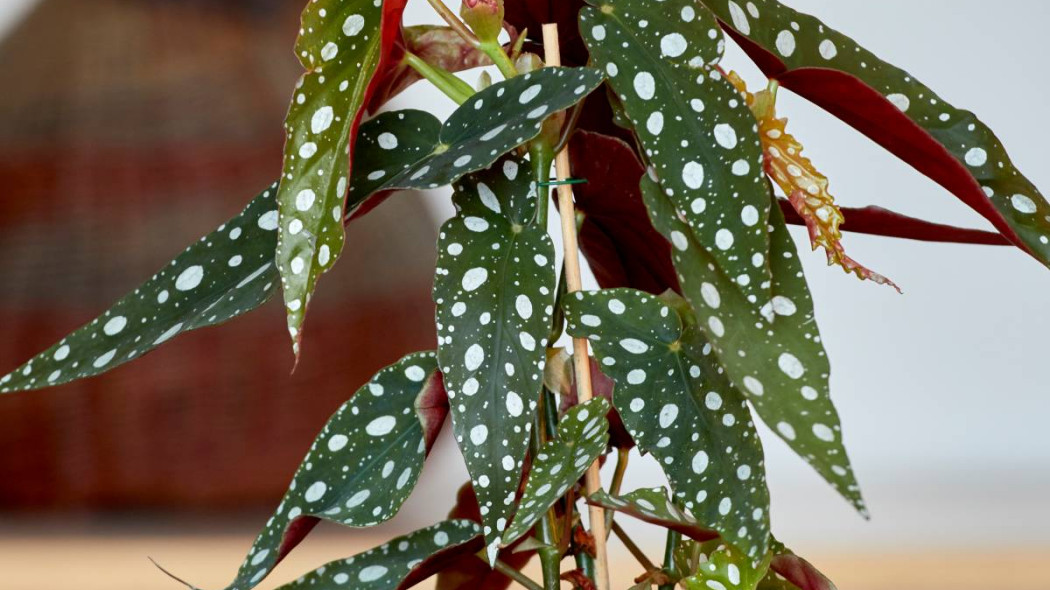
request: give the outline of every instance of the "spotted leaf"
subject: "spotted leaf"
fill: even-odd
[[[394,516],[415,486],[425,459],[448,413],[441,377],[433,351],[409,355],[379,372],[333,415],[317,438],[297,471],[285,496],[265,528],[256,539],[229,590],[253,588],[321,519],[352,527],[369,527],[383,522]]]
[[[379,76],[372,76],[396,38],[406,0],[313,0],[304,8],[296,52],[306,72],[297,84],[285,123],[286,141],[282,177],[277,196],[279,219],[277,257],[293,348],[298,358],[301,330],[309,300],[318,279],[338,258],[344,243],[343,217],[354,142],[365,106]]]
[[[718,532],[699,522],[688,509],[681,509],[668,499],[668,491],[664,488],[639,489],[620,496],[612,496],[601,490],[590,495],[587,500],[590,504],[599,505],[606,509],[620,512],[661,527],[678,532],[694,540],[705,541],[719,538]]]
[[[193,244],[163,269],[119,301],[105,313],[61,340],[0,380],[0,392],[39,389],[97,375],[137,358],[183,332],[224,322],[259,306],[271,297],[277,287],[273,256],[277,216],[274,194],[276,186],[272,186],[250,202],[242,212]]]
[[[468,520],[449,520],[394,539],[383,545],[349,558],[332,561],[291,583],[282,586],[277,590],[330,590],[352,588],[356,590],[398,590],[408,588],[433,575],[451,560],[477,550],[480,546],[480,528],[475,522]]]
[[[578,293],[563,301],[570,335],[589,338],[604,371],[617,383],[612,396],[622,420],[641,450],[652,454],[660,464],[672,485],[676,498],[705,525],[721,532],[732,543],[759,556],[766,550],[769,535],[768,498],[762,449],[744,397],[730,384],[685,301],[677,298],[673,306],[643,292],[623,289]]]
[[[770,78],[842,119],[938,183],[991,222],[1007,238],[1044,264],[1050,263],[1050,206],[1033,184],[1016,169],[996,135],[971,112],[957,108],[941,99],[934,91],[904,71],[888,63],[814,17],[796,11],[775,0],[756,0],[745,4],[738,0],[703,0],[719,18],[722,25]]]
[[[772,298],[757,309],[734,288],[734,280],[718,267],[709,252],[694,239],[656,183],[647,176],[642,181],[642,192],[655,227],[671,241],[673,258],[682,288],[729,379],[744,393],[765,422],[861,512],[867,514],[843,445],[839,418],[830,397],[828,380],[830,368],[815,320],[812,301],[795,248],[778,207],[772,207],[770,218],[771,248],[768,259],[757,254],[749,261],[756,266],[769,263],[772,271]]]
[[[277,289],[279,277],[274,261],[278,222],[275,184],[252,200],[242,212],[193,244],[158,273],[116,303],[111,309],[0,379],[0,393],[43,388],[101,374],[139,357],[180,334],[198,328],[219,324],[256,308],[267,301]],[[369,188],[354,191],[347,205],[347,219],[365,210],[370,195],[390,188],[381,180],[369,180],[365,171],[375,169],[374,162],[384,161],[408,166],[433,149],[440,124],[432,115],[418,111],[399,111],[381,115],[362,125],[355,155],[355,171],[355,187],[359,177]],[[398,138],[392,147],[388,136]]]
[[[608,443],[608,423],[605,417],[610,409],[609,402],[601,398],[595,398],[569,409],[558,425],[556,438],[545,443],[533,461],[526,486],[519,503],[519,510],[504,535],[504,544],[512,543],[529,531],[558,499],[565,495],[568,489],[576,483],[587,469],[604,451]]]
[[[745,555],[730,546],[709,543],[704,545],[707,559],[700,563],[696,574],[680,581],[681,586],[686,590],[755,590],[769,568],[769,554],[762,555],[758,559]]]
[[[712,14],[691,0],[669,0],[657,3],[641,0],[589,0],[592,6],[581,10],[580,26],[594,62],[603,67],[636,132],[646,158],[656,170],[661,186],[687,221],[691,231],[717,264],[757,303],[768,298],[769,268],[750,264],[751,257],[768,252],[768,235],[764,228],[770,205],[762,169],[762,154],[755,119],[735,89],[713,65],[721,59],[725,41]]]
[[[547,116],[576,104],[603,81],[601,73],[591,68],[544,68],[497,83],[477,93],[457,109],[441,127],[430,154],[407,167],[398,165],[372,169],[369,176],[377,175],[381,169],[385,174],[374,179],[375,185],[362,181],[354,190],[373,191],[380,182],[387,188],[434,188],[450,184],[466,174],[488,168],[501,156],[538,135],[542,123]]]
[[[555,290],[554,247],[544,228],[533,223],[536,194],[526,160],[509,157],[487,171],[464,178],[455,187],[454,202],[459,213],[441,228],[434,292],[438,338],[438,359],[447,384],[455,435],[466,462],[482,512],[490,559],[503,540],[502,535],[514,512],[514,499],[519,485],[531,427],[531,417],[540,392]]]

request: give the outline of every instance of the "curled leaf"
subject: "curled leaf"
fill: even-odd
[[[829,181],[803,153],[804,146],[786,130],[787,118],[777,118],[775,108],[776,90],[765,89],[754,94],[748,91],[745,82],[733,71],[726,76],[744,96],[758,122],[764,157],[765,172],[782,190],[795,210],[806,224],[813,250],[820,246],[825,250],[829,266],[838,265],[861,279],[891,286],[900,291],[899,287],[888,278],[867,268],[847,255],[843,246],[841,226],[846,219],[828,189]]]

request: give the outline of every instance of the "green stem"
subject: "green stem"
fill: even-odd
[[[611,527],[612,531],[620,540],[636,560],[644,567],[647,572],[651,572],[659,570],[634,541],[627,534],[618,523],[614,520]]]
[[[480,42],[477,47],[491,59],[503,76],[507,79],[512,78],[518,75],[517,69],[514,64],[498,42]]]
[[[440,90],[447,96],[458,104],[462,104],[474,94],[474,90],[465,82],[461,80],[453,74],[441,68],[428,63],[418,56],[406,51],[405,58],[405,63]]]
[[[629,449],[618,448],[617,451],[617,460],[613,477],[610,487],[609,494],[614,497],[619,495],[626,470],[628,465],[629,455]],[[614,511],[610,510],[606,512],[606,524],[607,534],[611,534],[613,523]]]
[[[442,0],[427,0],[438,14],[450,27],[473,47],[479,47],[481,43],[477,37],[466,25],[461,19],[457,16],[444,4]]]
[[[526,576],[521,572],[508,565],[500,560],[496,560],[494,567],[495,570],[524,587],[530,590],[546,590],[530,578]],[[480,555],[477,556],[484,560],[485,558]]]
[[[540,227],[546,229],[547,225],[550,199],[550,188],[542,183],[550,182],[550,171],[554,158],[555,153],[549,144],[540,136],[529,144],[529,152],[535,180],[537,185],[536,220]]]
[[[595,579],[594,558],[583,550],[577,549],[575,553],[575,561],[578,569],[580,569],[590,580],[594,581]]]
[[[557,546],[554,530],[555,525],[551,516],[551,510],[544,517],[540,519],[536,527],[537,535],[542,546],[537,551],[540,558],[543,581],[543,590],[559,590],[560,582],[560,566],[561,556]],[[543,443],[544,435],[547,428],[545,417],[546,412],[545,407],[549,405],[549,396],[545,387],[541,393],[540,406],[538,413],[534,418],[533,436],[531,438],[531,452],[534,457],[538,454]]]
[[[675,552],[679,543],[681,536],[677,531],[669,530],[667,535],[667,539],[664,556],[664,571],[670,573],[673,566]],[[674,590],[675,585],[673,582],[666,584],[660,585],[657,590]]]

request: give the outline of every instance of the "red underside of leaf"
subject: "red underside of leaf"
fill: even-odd
[[[562,61],[565,66],[581,66],[587,64],[588,54],[580,35],[577,19],[580,10],[584,5],[584,0],[505,0],[505,21],[513,26],[519,32],[527,28],[530,39],[540,39],[542,24],[553,23],[558,25]]]
[[[669,289],[680,289],[671,260],[669,243],[651,225],[638,186],[644,170],[630,146],[620,139],[586,131],[578,131],[569,143],[573,177],[588,180],[583,184],[574,185],[574,193],[577,207],[585,216],[579,235],[580,246],[602,288],[632,287],[658,295]]]
[[[473,555],[464,554],[446,567],[439,575],[436,590],[504,590],[510,587],[512,583],[510,579],[490,568],[487,563]],[[449,514],[449,519],[469,519],[481,523],[481,515],[471,483],[467,482],[458,490],[456,503]],[[513,568],[521,571],[537,552],[531,551],[515,552],[524,539],[522,539],[499,551],[498,559]],[[480,550],[480,545],[475,551]]]
[[[473,540],[464,544],[446,549],[433,554],[415,567],[397,588],[399,590],[409,588],[445,570],[458,561],[464,559],[471,559],[483,563],[473,555],[484,547],[484,539],[479,535]],[[481,590],[485,587],[473,587],[472,590]]]
[[[767,76],[839,118],[945,188],[989,221],[1011,242],[1027,252],[1032,253],[990,202],[979,184],[962,163],[920,126],[909,118],[878,92],[853,75],[837,70],[825,68],[801,68],[790,71],[781,60],[761,46],[736,32],[729,24],[723,22],[722,27],[727,34],[734,39]]]
[[[443,384],[443,374],[437,370],[427,383],[427,387],[421,394],[417,401],[417,412],[424,428],[424,438],[428,455],[446,421],[449,411],[448,397]]]
[[[810,563],[794,554],[775,555],[770,564],[770,569],[778,574],[802,590],[836,590],[836,586]]]
[[[963,228],[931,222],[903,215],[874,205],[862,208],[841,208],[845,221],[841,227],[842,231],[931,242],[1005,246],[1013,245],[1004,237],[998,233],[975,229]],[[778,203],[785,217],[786,223],[805,226],[805,222],[788,200],[778,198]]]
[[[274,566],[282,561],[312,530],[320,521],[320,518],[309,516],[303,516],[293,520],[286,529],[277,553],[277,558]]]

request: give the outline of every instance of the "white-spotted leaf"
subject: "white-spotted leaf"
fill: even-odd
[[[668,497],[668,491],[664,488],[641,489],[618,496],[612,496],[601,489],[587,497],[588,503],[600,506],[606,509],[623,513],[652,524],[678,532],[696,541],[708,541],[719,537],[718,532],[699,522],[688,509],[679,508]]]
[[[432,575],[450,559],[476,551],[475,545],[480,546],[480,526],[471,520],[449,520],[394,539],[380,546],[349,558],[331,561],[291,583],[282,586],[277,590],[397,590],[410,587]]]
[[[320,518],[353,528],[373,526],[393,517],[410,494],[417,481],[426,456],[448,413],[442,383],[433,351],[409,355],[380,371],[332,416],[314,442],[295,475],[282,501],[262,532],[258,535],[229,590],[244,590],[254,587],[299,541]]]
[[[722,57],[724,42],[716,18],[693,0],[653,2],[646,0],[588,0],[592,7],[585,7],[580,14],[580,29],[595,64],[603,68],[636,133],[646,158],[656,170],[662,187],[710,257],[734,279],[739,289],[758,303],[768,297],[769,267],[751,264],[752,257],[768,252],[768,237],[765,228],[769,207],[756,120],[734,87],[713,67]]]
[[[769,264],[772,271],[772,298],[757,307],[734,288],[734,279],[719,268],[706,248],[697,243],[677,214],[673,205],[652,179],[647,176],[641,182],[642,193],[654,226],[672,242],[672,256],[683,292],[695,311],[699,323],[711,344],[719,362],[738,390],[746,396],[765,423],[769,426],[861,512],[865,514],[865,507],[843,444],[839,417],[831,400],[828,380],[830,368],[815,319],[812,301],[795,248],[778,207],[772,207],[768,228],[772,246],[767,260],[757,255],[750,263],[757,265]]]
[[[686,590],[755,590],[768,571],[771,554],[767,553],[756,558],[743,554],[733,547],[712,542],[701,544],[705,559],[701,559],[696,574],[680,581],[680,585]]]
[[[545,228],[533,223],[536,193],[527,161],[512,156],[486,171],[463,178],[455,187],[454,202],[459,212],[441,228],[433,298],[436,304],[439,364],[445,376],[455,435],[466,462],[482,514],[489,553],[493,555],[513,514],[534,411],[540,392],[555,291],[554,248]]]
[[[626,428],[641,450],[654,455],[671,483],[676,499],[706,526],[718,530],[726,539],[756,556],[766,552],[769,537],[768,494],[762,449],[745,398],[730,384],[685,301],[680,299],[672,305],[644,292],[626,289],[616,289],[591,292],[578,292],[562,301],[570,335],[589,338],[603,371],[614,380],[613,401]]]
[[[556,438],[545,443],[533,460],[524,492],[520,500],[517,514],[504,535],[503,545],[508,545],[525,535],[558,499],[565,495],[568,489],[576,483],[588,468],[604,451],[608,443],[608,422],[605,417],[611,407],[604,398],[595,398],[569,409],[558,425]]]
[[[285,123],[286,141],[282,176],[278,192],[279,229],[276,256],[286,307],[289,330],[297,358],[303,322],[317,279],[334,264],[344,245],[343,215],[350,173],[350,155],[376,70],[385,49],[393,40],[384,41],[383,37],[397,29],[383,26],[385,8],[399,3],[373,0],[311,0],[302,13],[302,24],[295,51],[306,71],[297,84]],[[400,19],[400,11],[390,7],[391,16]]]

